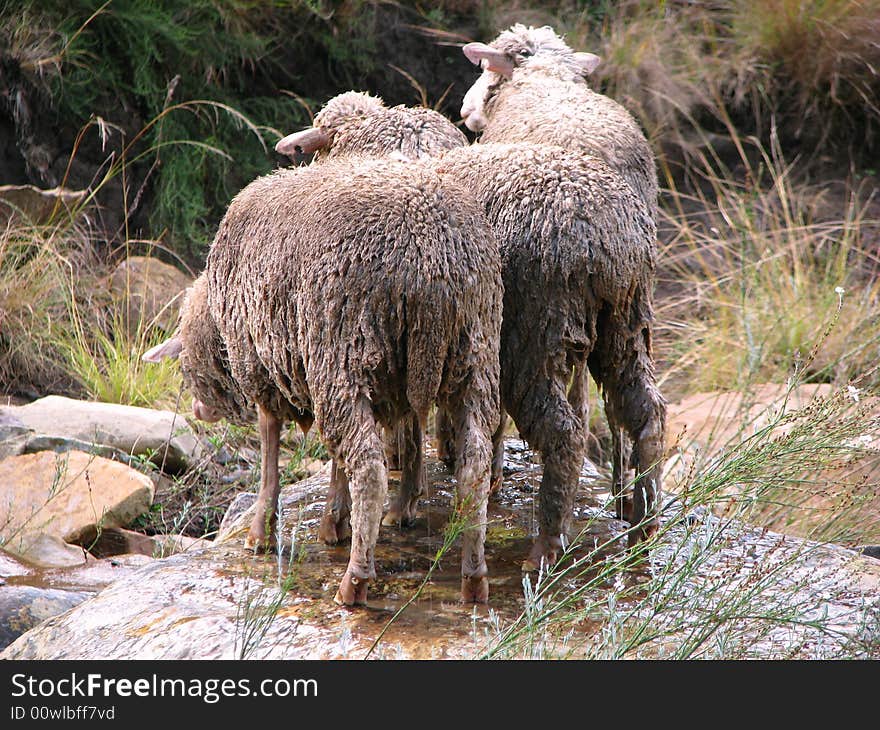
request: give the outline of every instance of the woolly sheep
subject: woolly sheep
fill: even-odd
[[[524,143],[507,145],[489,143],[448,150],[433,163],[446,184],[465,186],[485,211],[501,246],[504,283],[501,376],[502,401],[522,434],[542,455],[546,467],[540,493],[539,537],[524,566],[527,570],[556,559],[568,526],[585,449],[587,416],[586,367],[604,390],[607,415],[613,431],[624,430],[636,443],[633,460],[643,474],[629,517],[635,542],[655,531],[666,404],[656,385],[651,351],[652,299],[656,230],[650,210],[615,170],[598,158],[555,147]],[[500,477],[500,449],[496,448],[496,474]],[[327,156],[340,153],[328,142]],[[575,380],[566,394],[572,371]],[[500,428],[494,442],[500,447]]]
[[[482,66],[484,71],[464,97],[461,113],[471,131],[482,131],[480,142],[536,142],[560,145],[570,150],[600,157],[625,179],[647,205],[652,215],[656,215],[658,187],[653,153],[639,126],[630,114],[615,101],[590,89],[585,79],[601,61],[595,54],[574,52],[549,26],[537,28],[516,24],[490,44],[470,43],[462,49],[471,62]],[[627,479],[627,467],[635,468],[627,436],[613,430],[613,492],[622,495]],[[623,518],[623,501],[618,501],[618,514]]]
[[[567,532],[585,452],[588,415],[586,372],[587,367],[602,390],[606,415],[613,432],[623,432],[634,442],[633,465],[640,475],[631,509],[625,509],[621,492],[616,508],[631,524],[631,544],[656,532],[661,479],[666,404],[656,384],[651,344],[653,321],[652,293],[654,284],[656,228],[650,210],[616,171],[600,160],[548,145],[489,143],[448,151],[436,163],[443,179],[466,187],[485,211],[501,248],[504,294],[501,345],[501,404],[512,417],[521,435],[542,455],[544,474],[540,490],[539,536],[524,567],[537,570],[542,560],[554,562]]]
[[[387,107],[382,99],[364,92],[349,91],[338,95],[329,100],[315,117],[312,127],[287,136],[276,144],[276,151],[296,159],[298,154],[314,154],[314,162],[349,157],[389,157],[399,160],[429,159],[447,150],[467,145],[467,138],[441,114],[431,109],[401,106]],[[392,499],[383,521],[384,525],[411,525],[415,520],[418,500],[426,488],[420,429],[417,423],[403,422],[391,438],[386,450],[390,459],[399,463],[401,474],[399,491]],[[345,521],[348,507],[347,496],[335,479],[331,478],[325,510],[319,531],[320,538],[331,545],[349,531]],[[454,445],[449,445],[450,452],[454,452]]]
[[[357,162],[329,160],[320,165],[280,171],[253,181],[231,202],[210,250],[205,273],[209,318],[225,345],[228,370],[237,388],[257,407],[263,450],[263,479],[249,542],[258,547],[268,542],[277,498],[277,447],[281,421],[274,400],[280,394],[289,413],[312,414],[351,500],[351,557],[335,599],[344,604],[364,603],[368,581],[375,576],[374,552],[387,482],[380,428],[414,417],[419,433],[433,401],[454,415],[457,432],[457,479],[462,500],[471,506],[473,523],[462,538],[462,597],[470,601],[487,601],[488,591],[484,547],[491,439],[499,421],[498,356],[501,303],[500,265],[496,243],[482,213],[462,189],[442,183],[430,167],[366,159]],[[199,390],[199,379],[189,376],[197,398],[213,406],[212,393]]]
[[[465,95],[461,111],[465,123],[471,131],[481,132],[480,142],[531,142],[557,145],[570,150],[598,156],[620,173],[640,196],[654,215],[657,203],[658,186],[653,152],[637,122],[627,110],[615,101],[590,89],[584,77],[593,71],[600,61],[594,54],[574,52],[549,26],[537,28],[517,24],[499,35],[491,44],[469,43],[462,48],[469,60],[483,68],[483,73]]]

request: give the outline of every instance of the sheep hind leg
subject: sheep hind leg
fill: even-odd
[[[384,459],[384,445],[379,426],[371,412],[369,404],[359,403],[355,411],[357,423],[348,428],[333,428],[333,432],[358,434],[356,443],[327,444],[332,453],[340,453],[349,473],[349,488],[351,496],[351,550],[349,562],[334,599],[337,604],[351,606],[366,603],[368,583],[376,576],[375,565],[375,550],[387,486],[387,472]]]
[[[564,541],[568,531],[574,506],[574,500],[586,449],[586,442],[584,424],[574,411],[566,397],[564,384],[540,379],[527,396],[528,412],[533,418],[524,434],[527,441],[541,453],[543,464],[543,474],[539,496],[539,533],[528,556],[522,566],[524,573],[550,567],[555,564],[564,548]]]
[[[632,547],[656,534],[659,524],[658,516],[663,464],[666,403],[656,384],[650,352],[650,332],[647,326],[630,337],[626,337],[627,329],[620,321],[609,320],[604,330],[606,334],[597,350],[602,356],[591,363],[591,370],[604,390],[608,423],[617,440],[615,444],[613,485],[618,516],[630,522],[629,543]],[[631,506],[624,492],[627,481],[624,464],[635,472]],[[631,440],[632,454],[626,451]]]
[[[435,444],[437,451],[438,457],[450,471],[455,471],[455,433],[452,420],[447,411],[442,408],[438,408],[435,421],[436,425]],[[508,419],[507,414],[502,411],[500,424],[493,436],[493,455],[492,470],[489,494],[490,498],[498,494],[502,485],[504,452],[504,446],[503,439]]]
[[[455,467],[455,436],[452,419],[446,409],[438,406],[435,416],[435,446],[438,457],[450,471],[454,471]]]
[[[335,545],[348,539],[351,535],[351,498],[347,475],[334,458],[331,467],[331,477],[324,511],[318,531],[319,538],[327,545]]]
[[[381,523],[386,526],[412,527],[415,523],[419,498],[425,493],[427,480],[423,456],[423,429],[418,417],[411,413],[395,430],[399,437],[399,449],[402,471],[398,494],[392,500],[387,513]]]
[[[255,552],[263,552],[271,549],[272,538],[275,533],[277,517],[276,510],[280,488],[278,463],[281,421],[263,407],[258,406],[258,421],[261,443],[261,483],[254,516],[245,543],[245,549]]]
[[[461,593],[462,601],[466,603],[487,603],[489,594],[488,571],[485,559],[485,544],[487,517],[487,504],[490,486],[492,444],[486,433],[477,426],[472,415],[466,414],[461,428],[457,428],[456,451],[457,514],[465,522],[461,539],[462,551],[462,570]]]

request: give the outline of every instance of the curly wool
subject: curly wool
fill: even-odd
[[[424,418],[431,403],[461,391],[467,379],[481,378],[486,403],[473,406],[492,431],[493,352],[497,359],[497,334],[493,345],[493,328],[500,325],[500,269],[494,240],[481,214],[463,190],[441,186],[439,177],[426,166],[390,161],[328,161],[318,166],[281,170],[252,182],[235,197],[224,217],[207,259],[210,309],[228,346],[232,375],[250,399],[260,402],[264,367],[285,399],[297,408],[313,411],[322,433],[338,443],[356,434],[329,433],[351,407],[358,396],[367,398],[380,421],[390,423],[411,410]]]
[[[315,156],[316,160],[355,155],[377,157],[394,153],[411,160],[434,157],[449,149],[466,145],[467,140],[463,133],[441,114],[431,109],[420,107],[411,108],[406,106],[386,107],[380,98],[357,92],[346,92],[331,99],[315,117],[314,125],[332,136],[332,144],[326,152],[320,151]]]
[[[176,335],[181,341],[180,363],[184,384],[195,396],[218,414],[233,423],[240,425],[251,423],[256,419],[256,413],[252,404],[241,390],[231,374],[226,347],[209,309],[206,278],[202,273],[188,289],[181,307]]]
[[[582,75],[573,50],[548,27],[534,28],[517,25],[501,34],[491,45],[514,59],[515,68],[509,81],[487,70],[477,83],[485,86],[483,114],[487,121],[480,142],[531,142],[557,145],[569,150],[597,156],[621,174],[653,212],[657,203],[658,187],[654,155],[639,125],[628,111],[617,102],[590,89]]]
[[[572,370],[582,373],[588,365],[604,393],[612,425],[622,427],[635,438],[647,424],[658,424],[662,432],[666,404],[655,383],[651,346],[656,227],[649,209],[613,169],[597,157],[572,154],[561,148],[528,143],[508,144],[488,143],[450,151],[441,157],[436,167],[444,179],[466,187],[484,209],[501,248],[504,291],[501,349],[501,387],[503,407],[512,415],[522,436],[544,455],[546,470],[558,468],[559,481],[575,487],[585,446],[586,412],[569,402],[567,392]],[[566,531],[572,506],[541,486],[542,525],[556,534]],[[645,469],[661,457],[658,453],[645,463]]]

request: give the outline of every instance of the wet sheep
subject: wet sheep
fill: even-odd
[[[454,415],[457,432],[457,477],[461,499],[471,507],[472,520],[462,539],[462,595],[468,601],[488,599],[484,545],[492,434],[498,425],[498,338],[501,310],[500,265],[496,243],[482,213],[464,190],[442,183],[430,167],[387,160],[327,161],[323,165],[279,171],[250,183],[231,203],[211,247],[205,271],[209,319],[203,320],[219,331],[233,383],[258,410],[265,473],[275,472],[275,480],[264,481],[248,540],[253,547],[265,547],[271,535],[277,492],[277,448],[281,420],[276,399],[280,396],[287,411],[312,417],[351,497],[351,556],[336,599],[346,604],[365,602],[367,583],[375,576],[374,551],[388,479],[380,428],[414,417],[420,429],[433,402]],[[213,393],[200,391],[198,378],[190,377],[197,399],[210,401]]]
[[[620,490],[617,511],[632,522],[631,538],[638,542],[656,531],[666,406],[656,383],[651,345],[653,322],[652,296],[654,280],[656,231],[651,210],[618,173],[598,157],[551,146],[521,143],[517,144],[483,144],[446,151],[434,164],[446,183],[465,186],[485,210],[501,246],[505,292],[502,332],[502,404],[514,419],[521,434],[541,453],[546,467],[540,497],[539,537],[524,567],[532,568],[557,557],[570,520],[572,502],[584,456],[587,421],[586,369],[590,370],[603,390],[609,424],[635,441],[632,463],[641,475],[631,505],[626,507]],[[500,430],[496,435],[495,478],[500,479]],[[330,140],[328,155],[341,154]]]

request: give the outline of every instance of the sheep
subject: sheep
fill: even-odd
[[[312,127],[284,137],[276,145],[275,150],[296,160],[298,154],[314,154],[314,162],[352,156],[382,157],[387,155],[395,159],[422,159],[434,157],[449,149],[467,145],[467,140],[463,133],[442,115],[432,109],[401,106],[387,107],[382,99],[364,92],[349,91],[338,95],[329,100],[315,117]],[[391,439],[387,451],[389,458],[400,463],[401,471],[400,488],[382,521],[383,525],[409,526],[415,522],[418,499],[426,489],[422,457],[421,431],[414,422],[403,422]],[[346,496],[332,478],[319,535],[330,544],[336,543],[335,528],[348,532],[343,517],[347,508]]]
[[[277,448],[281,419],[271,403],[279,394],[289,412],[312,416],[337,467],[340,491],[351,495],[351,556],[335,600],[346,605],[365,603],[368,582],[375,577],[374,552],[387,482],[380,428],[412,417],[420,434],[430,405],[435,402],[453,414],[457,431],[456,455],[459,496],[474,521],[462,537],[462,599],[485,603],[489,594],[484,549],[491,438],[499,423],[498,358],[501,305],[499,249],[481,211],[462,188],[443,184],[430,167],[389,160],[345,160],[272,173],[247,185],[230,204],[209,251],[205,273],[209,314],[225,346],[229,372],[237,387],[257,406],[264,457],[260,497],[248,540],[254,547],[267,546],[277,497]]]
[[[557,145],[567,149],[600,157],[625,179],[648,206],[653,216],[657,205],[658,187],[654,154],[639,125],[628,111],[615,101],[590,89],[584,77],[592,72],[601,60],[595,54],[574,52],[549,26],[535,28],[517,24],[499,35],[491,44],[471,43],[465,45],[462,50],[470,61],[483,67],[483,73],[465,95],[461,110],[466,126],[472,131],[481,133],[480,142],[531,142]]]
[[[652,215],[656,217],[658,190],[655,161],[651,148],[635,119],[617,102],[590,89],[585,80],[601,61],[595,54],[574,52],[549,26],[537,28],[517,24],[498,36],[491,44],[469,43],[462,50],[471,62],[482,66],[483,72],[466,94],[460,111],[469,129],[481,133],[480,142],[535,142],[559,145],[573,151],[600,157],[623,177],[645,202]],[[628,507],[623,497],[627,479],[627,468],[635,468],[632,446],[624,434],[612,424],[613,456],[613,492],[621,497],[616,503],[619,517],[626,518]]]
[[[504,288],[501,346],[501,405],[511,415],[522,437],[541,453],[545,469],[540,490],[539,535],[523,568],[538,569],[542,561],[553,563],[562,549],[586,448],[587,423],[586,369],[592,374],[602,391],[611,431],[625,432],[635,445],[631,456],[640,478],[628,513],[618,491],[617,511],[631,523],[630,544],[638,543],[656,532],[664,440],[666,403],[656,384],[652,346],[656,227],[650,209],[614,169],[602,160],[548,145],[487,143],[449,151],[438,160],[436,169],[443,178],[467,187],[485,211],[501,248]]]
[[[444,183],[467,188],[486,212],[501,247],[504,285],[501,374],[502,405],[512,416],[521,434],[541,453],[545,468],[540,494],[539,536],[523,566],[527,571],[556,560],[568,527],[585,448],[587,416],[586,375],[587,367],[604,390],[607,416],[614,430],[622,429],[635,441],[634,463],[643,473],[629,517],[631,542],[643,541],[656,530],[666,405],[656,385],[651,349],[652,307],[656,228],[649,208],[615,170],[601,159],[556,147],[525,143],[507,144],[490,143],[450,149],[434,161]],[[495,468],[500,476],[501,431],[495,433]],[[324,157],[340,154],[328,137]],[[570,373],[575,379],[566,394]]]

